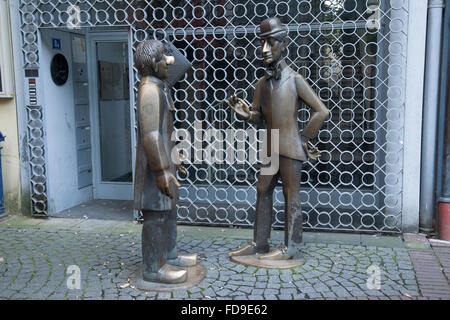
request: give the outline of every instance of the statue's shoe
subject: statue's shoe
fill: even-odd
[[[250,242],[245,245],[233,251],[230,251],[228,254],[229,257],[236,256],[240,256],[253,255],[257,253],[265,252],[269,252],[269,247],[259,248],[255,242]]]
[[[278,248],[266,254],[260,255],[258,258],[262,260],[288,260],[298,256],[299,255],[299,251],[295,249],[289,249],[291,248],[281,247],[283,248]]]
[[[145,281],[158,282],[171,284],[184,283],[187,279],[187,271],[178,267],[166,264],[157,271],[159,272],[145,273],[143,274],[143,278]]]
[[[179,254],[176,258],[172,259],[167,259],[167,264],[173,265],[174,266],[185,267],[189,267],[197,265],[198,261],[197,253],[193,253],[191,254]]]

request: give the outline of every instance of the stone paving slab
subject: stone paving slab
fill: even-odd
[[[442,241],[433,242],[428,240],[425,235],[421,234],[416,235],[412,234],[405,234],[404,237],[405,243],[405,247],[409,249],[409,253],[414,267],[415,275],[420,291],[423,297],[429,299],[450,299],[450,246],[445,246]],[[437,246],[433,245],[434,242]]]
[[[142,225],[128,221],[114,220],[86,219],[78,218],[74,219],[70,218],[57,218],[53,217],[48,219],[32,219],[21,216],[10,216],[3,224],[7,226],[19,228],[46,228],[68,230],[79,230],[105,232],[103,231],[129,233],[141,233]],[[303,242],[308,243],[326,243],[381,246],[394,247],[403,247],[403,243],[400,237],[396,236],[362,235],[357,234],[341,233],[309,232],[303,232]],[[205,238],[218,236],[222,236],[227,238],[246,239],[250,240],[253,236],[253,230],[248,228],[224,228],[199,226],[179,225],[177,231],[181,234],[192,236]],[[281,241],[284,239],[284,231],[280,230],[273,230],[271,234],[271,239]]]
[[[375,235],[363,235],[365,234],[361,235],[361,240],[360,244],[366,246],[373,246],[386,247],[393,248],[404,247],[403,239],[399,236],[390,236],[390,237]]]
[[[299,299],[434,299],[450,297],[448,278],[450,248],[431,247],[415,249],[413,243],[420,243],[415,239],[399,243],[398,237],[363,236],[314,233],[307,233],[309,238],[301,247],[306,259],[304,266],[288,269],[269,269],[246,266],[229,261],[227,252],[247,242],[251,237],[252,230],[242,229],[178,226],[178,244],[180,252],[197,252],[201,263],[207,270],[207,275],[198,285],[169,293],[153,292],[136,289],[129,281],[129,276],[138,269],[141,258],[141,226],[128,221],[101,221],[90,219],[59,219],[55,222],[17,217],[11,217],[0,224],[0,299],[103,299],[107,300],[130,299],[230,299],[239,300],[272,299],[292,300]],[[271,243],[273,247],[281,245],[282,232],[274,231]],[[77,283],[76,270],[79,270],[79,288],[73,288]]]

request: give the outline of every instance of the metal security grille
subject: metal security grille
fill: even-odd
[[[287,27],[290,42],[287,57],[288,64],[307,79],[331,112],[315,141],[323,155],[317,163],[304,163],[301,193],[306,229],[399,232],[401,227],[404,101],[408,11],[408,0],[232,1],[219,0],[169,1],[108,0],[98,1],[73,0],[45,1],[21,0],[19,9],[21,13],[24,62],[25,68],[39,67],[37,28],[125,26],[131,28],[134,48],[139,41],[154,38],[171,41],[193,64],[192,68],[174,89],[177,135],[185,138],[182,142],[190,151],[187,177],[178,176],[181,183],[178,217],[181,222],[250,226],[254,222],[258,165],[253,153],[260,149],[261,130],[237,118],[222,101],[237,92],[250,103],[256,81],[264,73],[258,36],[260,21],[271,16],[278,16]],[[275,214],[274,227],[282,226],[284,222],[282,189],[277,188],[274,195]],[[310,115],[307,106],[301,106],[298,113],[300,128],[306,124]],[[135,69],[135,92],[139,80]],[[219,163],[218,158],[235,159]],[[207,161],[210,154],[217,161]]]

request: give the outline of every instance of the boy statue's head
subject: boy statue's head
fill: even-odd
[[[141,77],[151,75],[161,79],[164,79],[168,77],[168,70],[167,66],[174,63],[174,57],[172,56],[165,55],[165,50],[164,45],[161,41],[152,39],[141,42],[137,47],[134,55],[134,59],[135,65]]]

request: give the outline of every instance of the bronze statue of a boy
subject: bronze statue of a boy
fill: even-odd
[[[233,96],[226,102],[238,115],[246,120],[257,123],[264,119],[269,141],[271,130],[278,129],[279,140],[271,143],[279,143],[279,170],[273,174],[265,175],[260,172],[258,176],[257,189],[256,218],[254,229],[254,241],[234,251],[230,252],[228,256],[240,256],[261,253],[259,259],[281,260],[290,259],[299,255],[299,245],[302,241],[302,230],[303,218],[301,209],[300,188],[302,162],[306,161],[307,157],[315,160],[319,157],[320,153],[317,149],[310,146],[307,142],[315,136],[329,114],[328,110],[302,76],[297,73],[287,65],[284,56],[287,45],[287,32],[278,18],[267,18],[260,24],[260,37],[262,45],[262,54],[267,73],[257,81],[251,110],[242,99]],[[269,240],[271,229],[273,205],[273,192],[279,178],[281,177],[285,202],[285,246],[269,252]],[[300,135],[297,118],[299,103],[299,98],[312,109],[310,120]]]
[[[167,86],[164,81],[168,76],[168,66],[174,63],[174,57],[166,55],[163,43],[157,40],[149,40],[140,43],[136,48],[135,57],[135,65],[141,77],[138,95],[138,139],[136,157],[134,209],[143,212],[144,223],[142,233],[142,254],[143,258],[142,273],[144,281],[171,283],[180,283],[187,280],[187,271],[181,267],[197,265],[197,254],[178,255],[176,241],[177,236],[176,223],[177,216],[175,203],[178,198],[178,189],[180,185],[175,176],[176,165],[171,157],[174,146],[171,136],[174,129],[173,118],[174,105]]]

